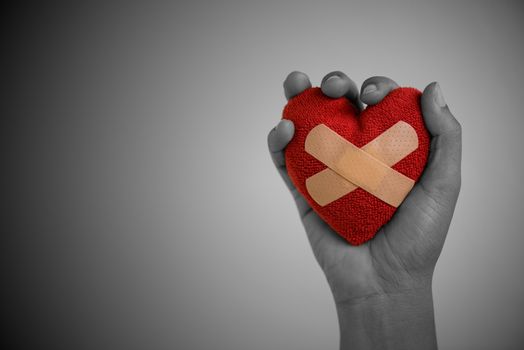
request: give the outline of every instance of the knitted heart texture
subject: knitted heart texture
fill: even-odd
[[[351,188],[339,198],[329,202],[319,204],[312,196],[306,185],[306,180],[323,171],[330,172],[327,165],[306,151],[306,140],[312,129],[322,124],[356,147],[361,148],[369,143],[400,122],[409,124],[416,133],[418,140],[418,145],[394,164],[387,166],[406,177],[414,181],[419,179],[425,167],[428,158],[430,137],[423,120],[420,104],[421,93],[418,89],[404,87],[393,90],[378,104],[369,106],[360,113],[346,97],[331,98],[323,94],[319,87],[308,89],[291,99],[283,109],[283,118],[292,121],[295,127],[294,137],[286,147],[285,154],[287,171],[294,185],[311,207],[328,225],[351,245],[361,245],[374,237],[382,226],[388,222],[396,212],[397,208],[358,186]],[[395,147],[395,140],[388,140],[384,147]]]

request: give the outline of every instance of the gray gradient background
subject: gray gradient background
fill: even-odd
[[[3,164],[2,229],[2,317],[9,322],[3,341],[19,347],[67,349],[334,349],[338,348],[338,324],[329,288],[310,250],[290,195],[273,167],[266,148],[266,133],[278,122],[284,102],[282,81],[291,70],[307,71],[315,86],[328,71],[342,69],[359,84],[372,75],[387,75],[402,84],[422,88],[434,79],[440,81],[447,102],[463,126],[463,189],[434,280],[437,331],[441,349],[522,349],[524,345],[524,209],[524,179],[523,51],[524,7],[517,2],[390,2],[310,1],[197,2],[129,2],[25,6],[4,11],[2,23],[3,47],[1,118]]]

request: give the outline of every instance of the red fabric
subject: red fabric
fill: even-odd
[[[353,245],[359,245],[373,238],[379,229],[391,219],[396,209],[360,188],[323,207],[319,206],[308,193],[305,184],[307,178],[326,168],[326,166],[305,152],[304,147],[305,138],[311,129],[318,124],[324,124],[357,146],[362,147],[399,121],[402,120],[410,124],[418,132],[419,148],[413,152],[392,167],[399,172],[416,181],[422,173],[427,162],[430,138],[424,124],[420,107],[420,91],[412,88],[399,88],[391,92],[377,105],[368,107],[359,116],[353,105],[345,98],[332,99],[324,95],[319,88],[311,88],[291,99],[284,109],[282,118],[293,121],[295,126],[295,136],[287,146],[285,154],[288,173],[299,192],[304,196],[314,210],[340,235]]]

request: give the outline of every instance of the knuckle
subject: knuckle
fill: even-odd
[[[450,112],[448,107],[446,107],[446,110],[444,115],[445,119],[449,119],[444,124],[443,130],[445,134],[448,134],[459,140],[461,140],[462,134],[462,126],[459,121],[455,118],[451,112]]]
[[[453,131],[456,133],[461,135],[462,133],[462,126],[460,122],[450,113],[451,118],[453,125]]]

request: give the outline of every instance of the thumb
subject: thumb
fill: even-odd
[[[421,98],[421,104],[424,120],[427,128],[431,136],[430,156],[427,167],[420,181],[421,184],[435,200],[443,201],[446,205],[456,201],[460,187],[461,181],[461,126],[452,114],[444,99],[439,84],[435,82],[427,86]]]
[[[451,113],[443,97],[439,84],[434,82],[426,87],[421,98],[421,106],[425,124],[431,136],[431,142],[429,158],[423,175],[399,208],[393,218],[384,228],[391,238],[390,243],[397,245],[399,249],[415,242],[424,243],[423,248],[429,248],[434,253],[438,255],[443,244],[451,221],[461,185],[461,126]],[[428,247],[427,242],[431,242]]]

